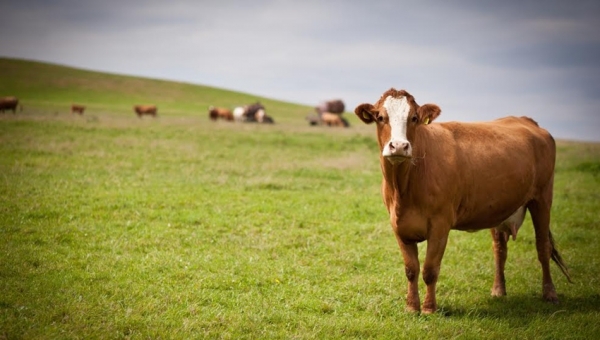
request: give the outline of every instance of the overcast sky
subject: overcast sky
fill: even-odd
[[[0,55],[51,62],[93,70],[181,81],[225,88],[308,105],[317,105],[321,100],[342,98],[350,111],[363,102],[375,102],[384,91],[392,87],[409,91],[419,104],[436,103],[443,109],[439,120],[480,121],[511,115],[526,115],[535,119],[557,138],[600,141],[600,0],[442,1],[353,1],[219,0],[215,1],[109,0],[7,0],[0,2]]]

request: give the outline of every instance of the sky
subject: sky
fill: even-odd
[[[36,60],[93,70],[208,85],[311,106],[329,99],[343,99],[349,112],[362,103],[373,103],[389,88],[405,89],[414,96],[418,104],[436,103],[443,112],[437,121],[485,121],[511,115],[525,115],[533,118],[556,138],[600,142],[600,0],[504,0],[409,1],[405,0],[334,1],[242,0],[146,0],[5,0],[0,3],[0,56]]]

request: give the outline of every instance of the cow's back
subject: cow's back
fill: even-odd
[[[520,207],[532,199],[546,186],[552,184],[555,158],[555,146],[552,137],[529,118],[508,117],[494,121],[482,123],[462,123],[450,122],[423,126],[419,134],[421,141],[415,141],[415,156],[424,155],[416,161],[419,174],[413,178],[420,189],[413,190],[422,204],[433,210],[443,209],[451,209],[452,224],[454,229],[465,230],[488,228],[498,225]],[[423,149],[418,145],[426,145]],[[444,208],[444,204],[451,208]]]

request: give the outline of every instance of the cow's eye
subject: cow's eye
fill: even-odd
[[[414,123],[418,122],[418,118],[416,115],[412,117],[411,120],[413,123]]]
[[[384,121],[384,117],[382,116],[378,116],[377,119],[377,121],[381,123],[382,122]]]

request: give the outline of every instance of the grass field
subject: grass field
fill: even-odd
[[[212,88],[96,73],[37,63],[0,59],[0,71],[11,76],[0,79],[0,94],[14,94],[23,99],[24,111],[0,115],[0,339],[108,338],[155,339],[222,338],[226,339],[447,338],[476,339],[597,339],[600,333],[600,144],[559,141],[551,231],[576,283],[570,285],[553,263],[551,268],[561,304],[552,306],[541,299],[541,272],[535,249],[533,228],[528,216],[516,242],[510,241],[506,272],[508,297],[492,299],[493,258],[489,233],[452,232],[442,266],[438,290],[439,313],[429,316],[404,313],[406,284],[401,256],[389,225],[379,190],[381,178],[373,127],[361,125],[347,113],[351,129],[309,128],[303,118],[311,108]],[[260,98],[278,124],[272,126],[208,121],[206,105],[242,105]],[[159,119],[137,119],[130,108],[136,102],[153,102],[159,106]],[[70,116],[68,106],[74,100],[90,106],[84,116]]]

